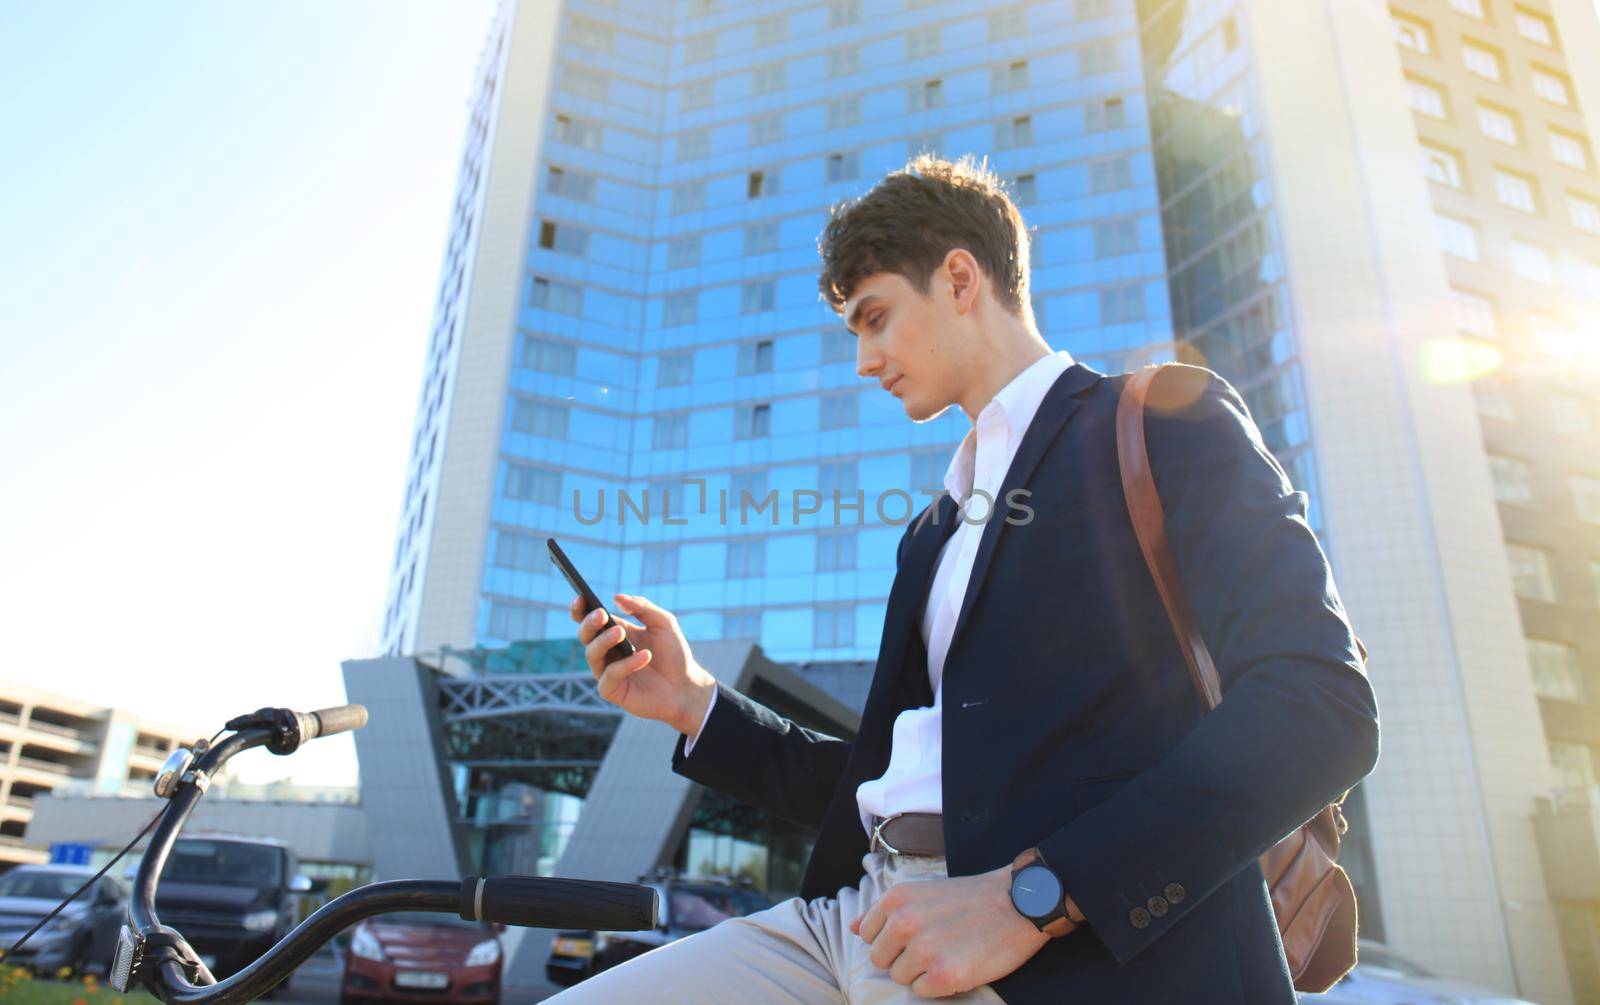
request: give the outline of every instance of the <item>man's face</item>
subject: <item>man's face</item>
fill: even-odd
[[[965,357],[974,342],[963,336],[963,316],[956,311],[954,297],[938,295],[950,290],[948,276],[941,276],[942,268],[931,280],[932,295],[923,295],[906,277],[890,272],[875,273],[858,284],[843,307],[844,322],[857,339],[857,374],[878,380],[893,396],[901,400],[908,417],[919,423],[936,417],[958,400],[959,375],[969,371]]]

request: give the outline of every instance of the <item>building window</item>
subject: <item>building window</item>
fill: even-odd
[[[695,129],[680,135],[677,144],[677,160],[683,161],[705,158],[709,152],[709,131],[705,129]]]
[[[1094,228],[1095,253],[1097,257],[1109,257],[1136,252],[1139,248],[1137,222],[1132,219],[1098,222]]]
[[[1517,414],[1509,391],[1503,384],[1477,380],[1472,387],[1479,416],[1510,422],[1517,420]]]
[[[992,12],[988,16],[988,39],[992,42],[1023,36],[1027,31],[1025,9],[1019,6],[1005,10]]]
[[[495,545],[492,563],[496,567],[524,571],[532,571],[539,567],[541,544],[534,536],[499,529],[495,536]]]
[[[1457,330],[1463,333],[1487,339],[1496,337],[1493,305],[1488,299],[1478,294],[1455,288],[1451,288],[1450,296],[1455,308]]]
[[[952,459],[950,448],[935,447],[914,451],[911,457],[911,484],[908,489],[914,494],[927,490],[938,490],[944,487],[945,476]]]
[[[652,447],[661,449],[686,447],[688,442],[689,413],[673,413],[657,416],[653,419],[652,438]]]
[[[715,57],[717,45],[717,37],[715,32],[706,32],[687,38],[685,45],[685,62],[691,64],[707,61]]]
[[[761,635],[761,622],[762,612],[757,611],[732,611],[724,613],[723,624],[723,638],[728,639],[759,639]]]
[[[774,113],[753,119],[750,124],[750,145],[757,146],[778,142],[784,137],[784,113]]]
[[[835,79],[860,72],[860,47],[856,45],[850,45],[829,50],[829,77]]]
[[[1079,21],[1096,20],[1110,16],[1117,11],[1117,0],[1076,0],[1074,7],[1075,19]]]
[[[1600,204],[1593,200],[1568,193],[1567,200],[1570,221],[1575,228],[1594,234],[1600,234]]]
[[[1118,96],[1091,103],[1085,106],[1085,131],[1094,132],[1121,128],[1126,125],[1126,117],[1124,101]]]
[[[752,82],[753,94],[760,95],[777,93],[785,89],[787,85],[786,63],[774,62],[757,68],[753,71]]]
[[[773,310],[775,306],[776,281],[766,280],[742,284],[741,290],[741,314],[750,314]]]
[[[526,368],[555,375],[570,376],[575,374],[576,346],[547,338],[524,333],[522,340],[522,365]]]
[[[1576,651],[1571,646],[1556,641],[1528,638],[1526,644],[1536,694],[1541,697],[1577,702],[1587,701],[1587,692],[1578,663]]]
[[[1502,57],[1498,52],[1483,46],[1468,42],[1463,42],[1462,49],[1463,64],[1468,71],[1486,79],[1499,82],[1503,79]]]
[[[1013,184],[1014,201],[1020,205],[1031,205],[1037,202],[1037,185],[1036,176],[1031,173],[1025,173],[1017,176]]]
[[[766,438],[770,436],[770,426],[771,408],[770,404],[740,405],[736,410],[734,435],[736,439]]]
[[[1554,282],[1554,272],[1550,254],[1545,248],[1531,243],[1513,239],[1510,246],[1513,267],[1515,272],[1524,278],[1541,283],[1549,284]]]
[[[1109,72],[1118,68],[1119,62],[1119,50],[1114,42],[1105,41],[1092,44],[1079,48],[1079,76],[1091,76]]]
[[[739,346],[738,372],[742,375],[774,372],[774,342],[769,339],[753,343],[746,343]]]
[[[1423,54],[1430,54],[1433,50],[1430,30],[1425,24],[1411,19],[1392,15],[1394,39],[1400,47]]]
[[[859,465],[854,461],[823,462],[819,467],[818,490],[825,501],[831,502],[837,497],[842,500],[852,498],[859,492]]]
[[[847,127],[857,125],[861,122],[861,100],[859,96],[850,96],[830,101],[828,108],[827,123],[830,129]]]
[[[1018,91],[1028,87],[1029,70],[1027,60],[1012,61],[1004,66],[991,68],[991,93],[996,95]]]
[[[1570,102],[1570,88],[1565,77],[1553,71],[1541,68],[1534,68],[1531,73],[1531,78],[1533,89],[1537,96],[1546,101],[1562,106],[1568,106]]]
[[[1477,261],[1479,257],[1475,229],[1472,225],[1464,221],[1441,214],[1435,214],[1436,232],[1436,239],[1443,252],[1472,261]]]
[[[1431,181],[1459,189],[1462,184],[1461,163],[1459,155],[1451,151],[1424,143],[1421,148],[1425,176]]]
[[[725,574],[727,578],[759,578],[765,575],[765,539],[733,539],[728,542],[726,556]]]
[[[911,30],[907,36],[907,59],[912,60],[931,56],[940,52],[941,46],[941,35],[939,27],[934,26]]]
[[[1530,464],[1523,460],[1496,455],[1489,455],[1489,466],[1495,497],[1498,502],[1516,505],[1531,505],[1534,499],[1533,470]]]
[[[1550,147],[1553,158],[1564,165],[1581,170],[1588,170],[1589,159],[1585,141],[1580,137],[1553,129],[1550,132]]]
[[[1553,27],[1549,19],[1539,14],[1518,7],[1515,14],[1515,21],[1518,33],[1524,38],[1539,44],[1554,47]]]
[[[758,504],[769,495],[768,473],[765,468],[733,472],[730,476],[729,501],[730,508]]]
[[[1527,213],[1535,213],[1537,210],[1533,179],[1523,175],[1497,167],[1494,172],[1495,189],[1497,197],[1502,204]]]
[[[1132,187],[1130,162],[1125,156],[1112,159],[1090,163],[1090,190],[1095,193],[1103,193]]]
[[[698,292],[690,291],[668,295],[664,301],[663,324],[668,326],[692,324],[698,321]]]
[[[856,339],[845,330],[830,328],[821,333],[821,362],[826,363],[834,362],[853,361],[856,355]]]
[[[558,505],[560,498],[561,476],[558,472],[516,463],[508,463],[503,492],[507,498],[547,505]]]
[[[572,16],[568,18],[567,31],[567,41],[574,45],[599,52],[611,52],[613,47],[613,31],[608,25],[578,16]]]
[[[702,240],[699,234],[674,239],[668,244],[667,269],[678,269],[698,266],[701,261]]]
[[[787,37],[788,32],[787,15],[783,14],[774,14],[758,20],[755,24],[755,44],[760,45],[768,45],[781,41]]]
[[[858,394],[852,390],[847,392],[826,394],[820,398],[820,429],[829,430],[852,427],[858,424]]]
[[[765,170],[756,170],[748,173],[747,180],[747,197],[753,199],[773,195],[779,191],[777,172]]]
[[[511,605],[493,601],[490,607],[488,633],[491,637],[510,641],[535,638],[541,633],[543,617],[541,611],[520,605]]]
[[[1579,519],[1587,523],[1600,524],[1600,478],[1582,475],[1571,475],[1568,480],[1574,499],[1575,511]]]
[[[1100,289],[1099,294],[1101,322],[1107,324],[1128,322],[1142,320],[1145,316],[1145,304],[1143,286],[1138,283]]]
[[[693,379],[693,350],[682,350],[663,354],[660,358],[657,380],[657,385],[663,387],[689,385]]]
[[[690,111],[702,109],[709,107],[713,104],[714,96],[714,81],[706,79],[687,82],[684,87],[681,105],[683,111]]]
[[[663,583],[676,581],[678,577],[678,562],[679,546],[675,544],[646,544],[641,547],[642,557],[641,582],[650,583]]]
[[[844,27],[860,23],[863,15],[863,0],[831,0],[829,7],[829,15],[828,24],[830,28]]]
[[[533,276],[530,283],[528,304],[532,307],[545,309],[558,313],[576,316],[581,313],[582,301],[582,288],[574,285],[552,281],[544,277]]]
[[[777,221],[768,220],[755,223],[747,224],[744,230],[744,253],[748,255],[777,251],[779,246],[779,230]]]
[[[859,152],[855,151],[829,154],[826,161],[826,179],[828,183],[832,183],[854,179],[858,177],[860,172],[860,163]]]
[[[1458,13],[1480,20],[1486,19],[1482,0],[1449,0],[1450,7]]]
[[[584,68],[573,66],[563,66],[561,75],[562,87],[572,95],[598,101],[604,101],[608,95],[608,79],[601,74]]]
[[[1444,94],[1441,88],[1412,78],[1407,78],[1406,82],[1409,105],[1414,111],[1438,119],[1446,119]]]
[[[583,202],[593,202],[596,183],[596,176],[590,173],[552,166],[548,169],[546,189],[552,194]]]
[[[582,257],[586,252],[590,235],[588,231],[567,225],[558,225],[551,221],[541,221],[538,242],[539,248]]]
[[[923,152],[935,154],[942,154],[944,150],[944,138],[942,133],[936,132],[910,138],[908,148],[913,154]]]
[[[844,571],[856,568],[856,533],[851,530],[830,530],[818,534],[816,538],[816,571],[821,572]]]
[[[569,413],[566,408],[549,403],[517,398],[513,406],[511,426],[513,432],[553,439],[565,439],[568,432]]]
[[[942,107],[943,103],[942,80],[935,79],[912,85],[908,88],[908,106],[910,111],[914,112]]]
[[[600,149],[601,132],[600,127],[565,115],[556,114],[553,140],[593,151]]]
[[[849,606],[817,608],[815,614],[813,640],[813,645],[820,648],[832,648],[853,646],[855,641],[855,627],[854,608]]]
[[[1514,146],[1519,144],[1519,133],[1515,113],[1479,103],[1477,110],[1479,127],[1483,135],[1498,142]]]
[[[1566,395],[1555,395],[1549,399],[1549,404],[1553,426],[1558,435],[1573,436],[1588,436],[1592,430],[1592,420],[1590,408],[1587,402],[1582,399]]]
[[[696,181],[675,185],[672,191],[672,212],[680,213],[704,211],[706,202],[706,187],[704,181]]]
[[[1550,566],[1549,553],[1543,549],[1508,542],[1506,546],[1514,591],[1518,597],[1533,600],[1552,602],[1556,599],[1554,581]]]

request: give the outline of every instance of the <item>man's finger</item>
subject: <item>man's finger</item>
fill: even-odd
[[[857,919],[855,930],[860,937],[869,944],[876,938],[884,923],[885,913],[880,902],[875,904],[863,915]]]
[[[647,665],[651,657],[650,649],[642,649],[623,659],[612,662],[605,669],[598,682],[597,688],[602,698],[609,700],[620,692],[627,678],[633,673]]]
[[[617,594],[616,597],[622,608],[637,617],[646,627],[653,629],[667,627],[672,623],[673,617],[670,613],[642,596],[621,594]]]

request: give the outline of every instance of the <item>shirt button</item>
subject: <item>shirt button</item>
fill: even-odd
[[[1158,918],[1164,917],[1168,912],[1169,905],[1167,900],[1160,896],[1156,896],[1149,899],[1146,906],[1149,912],[1153,917]]]
[[[1177,905],[1182,903],[1186,895],[1183,885],[1172,883],[1166,886],[1163,892],[1166,900],[1172,905]]]
[[[1137,929],[1144,929],[1149,926],[1151,919],[1149,912],[1144,908],[1140,907],[1132,910],[1129,915],[1130,923]]]

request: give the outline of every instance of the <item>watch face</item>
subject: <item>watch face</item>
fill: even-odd
[[[1055,874],[1045,866],[1032,863],[1019,871],[1012,880],[1011,897],[1018,911],[1026,917],[1033,919],[1044,918],[1059,908],[1063,900],[1063,889]]]

